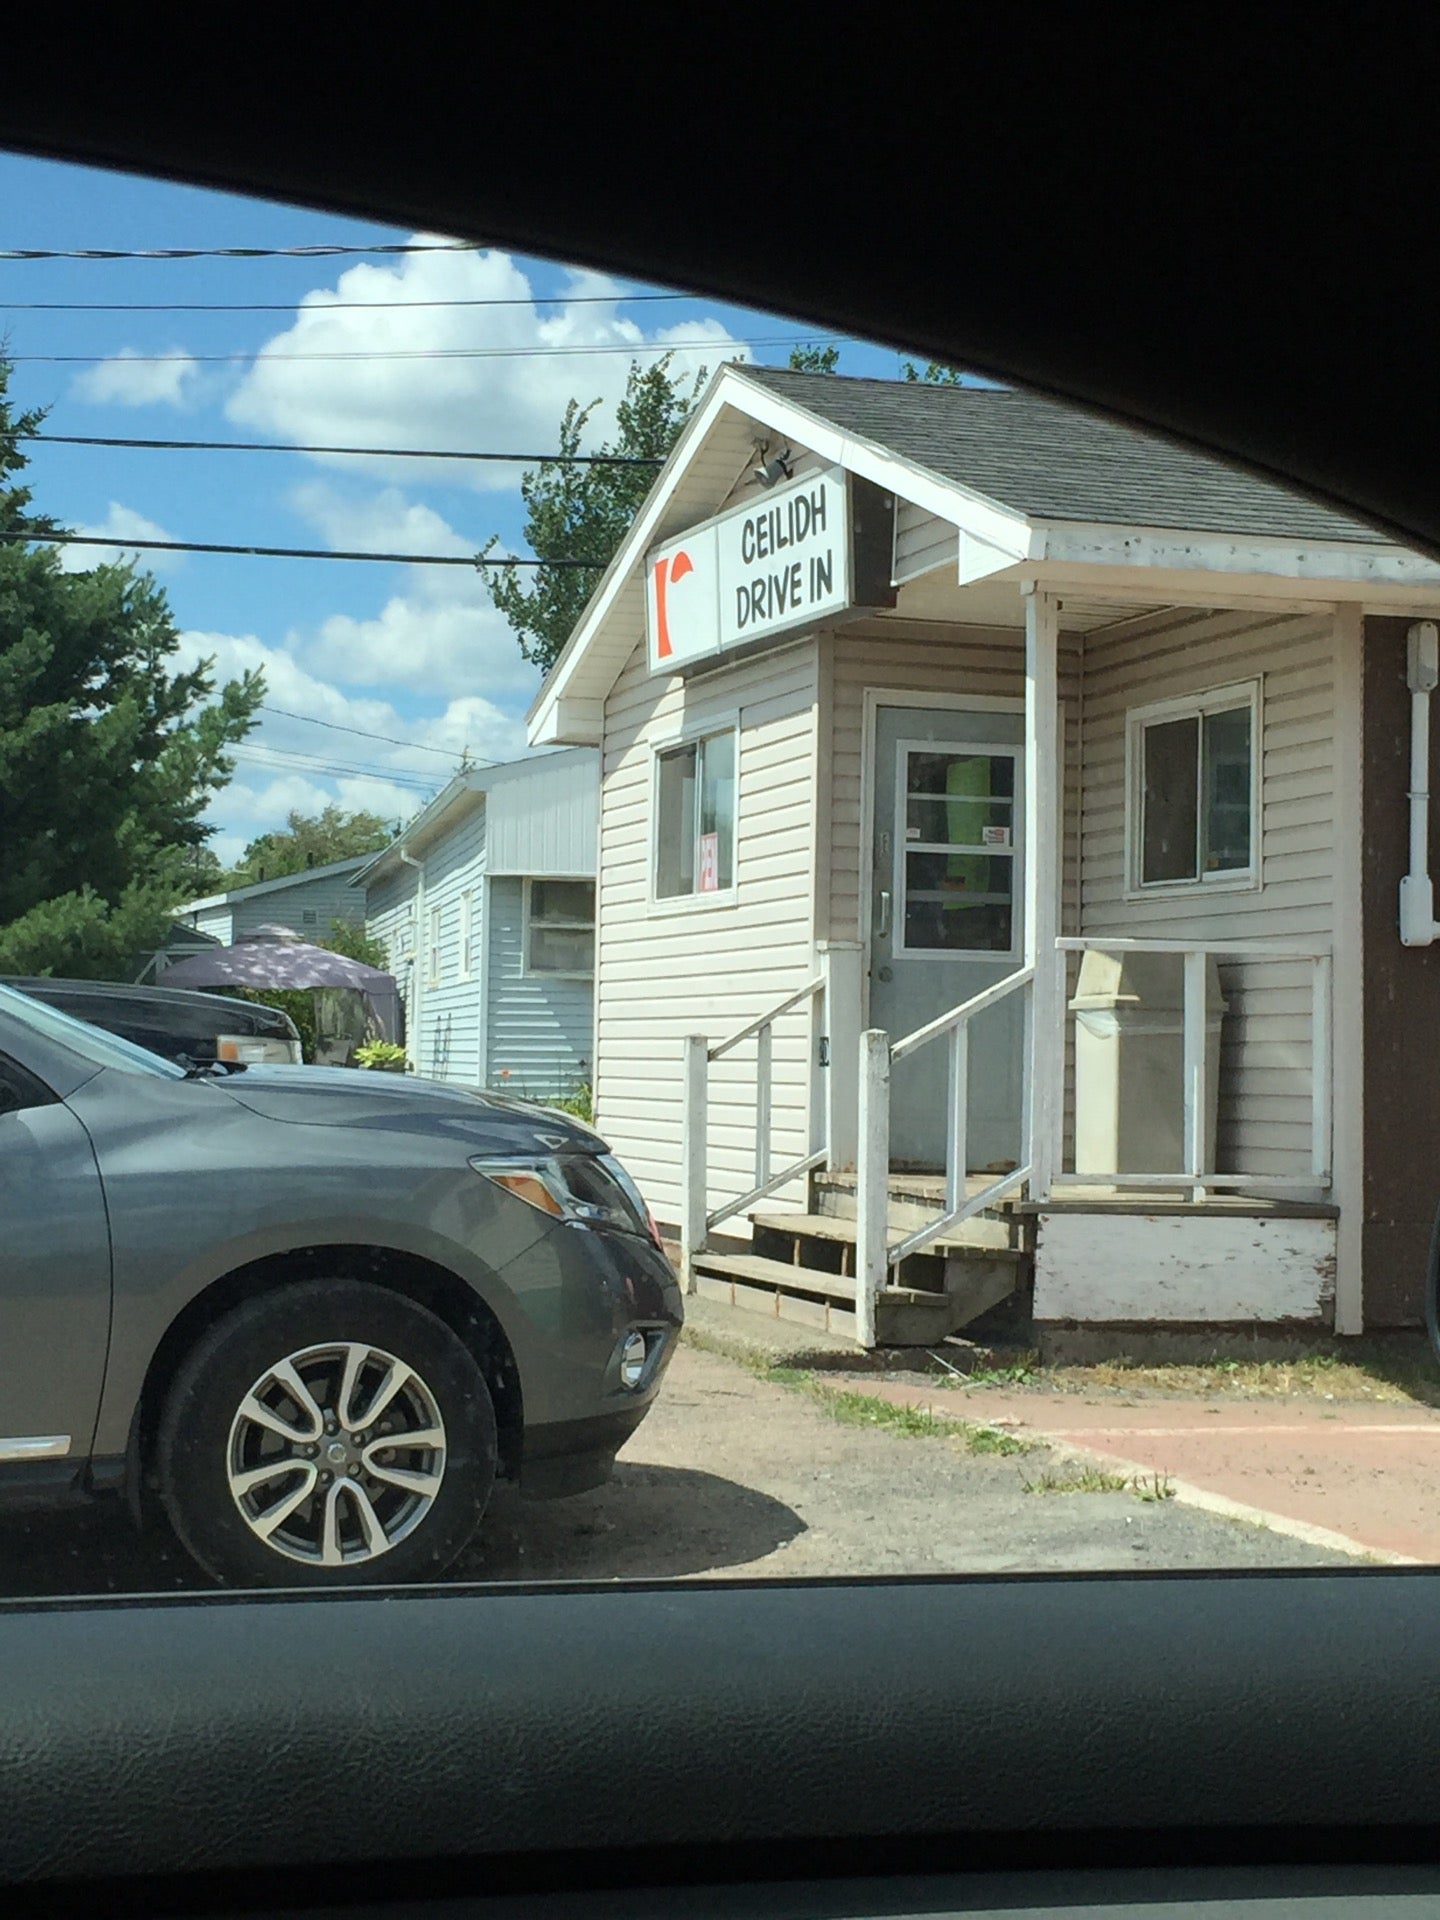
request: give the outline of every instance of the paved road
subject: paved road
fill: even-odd
[[[1343,1563],[1343,1556],[1247,1525],[1124,1493],[1026,1494],[1021,1480],[1068,1469],[1042,1452],[1016,1457],[972,1456],[954,1439],[914,1438],[836,1422],[815,1402],[712,1354],[684,1348],[676,1358],[660,1402],[627,1450],[609,1487],[570,1501],[523,1503],[508,1487],[498,1490],[480,1543],[451,1577],[474,1580],[558,1579],[611,1580],[680,1576],[843,1576],[1105,1569],[1293,1566]],[[96,1508],[59,1515],[13,1516],[0,1525],[0,1597],[164,1591],[200,1584],[164,1538],[137,1540],[120,1512]]]

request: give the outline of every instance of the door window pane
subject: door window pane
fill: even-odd
[[[1014,943],[1014,855],[966,854],[925,851],[905,854],[903,943],[906,950],[939,950],[985,952],[1010,952]]]

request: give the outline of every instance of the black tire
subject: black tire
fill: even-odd
[[[497,1471],[497,1432],[492,1400],[477,1361],[453,1331],[425,1308],[379,1285],[337,1278],[302,1280],[247,1301],[212,1327],[185,1358],[166,1397],[153,1458],[164,1507],[182,1546],[205,1571],[224,1584],[252,1587],[335,1586],[402,1583],[441,1576],[473,1538],[489,1499]],[[242,1401],[264,1380],[267,1410],[278,1397],[285,1421],[314,1426],[314,1417],[266,1376],[292,1356],[305,1356],[301,1375],[317,1408],[326,1406],[325,1380],[334,1380],[336,1407],[347,1355],[373,1349],[351,1388],[351,1405],[361,1417],[401,1371],[383,1367],[389,1356],[414,1376],[391,1401],[378,1435],[396,1429],[393,1442],[355,1426],[381,1453],[366,1452],[341,1429],[335,1435],[351,1448],[351,1464],[327,1466],[329,1435],[320,1432],[313,1464],[297,1457],[312,1450],[271,1436],[269,1427],[242,1412]],[[258,1489],[232,1491],[231,1476],[282,1457],[297,1458]],[[268,1541],[258,1532],[285,1500],[308,1486],[314,1490]],[[407,1432],[433,1433],[436,1412],[443,1423],[443,1447],[405,1447]],[[395,1542],[373,1551],[376,1522],[393,1509]],[[397,1491],[390,1477],[399,1466],[423,1492]],[[322,1564],[329,1520],[329,1547],[350,1554],[338,1564]]]

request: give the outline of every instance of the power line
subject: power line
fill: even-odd
[[[678,292],[648,292],[591,295],[535,294],[528,296],[418,300],[328,300],[319,308],[302,308],[299,301],[263,303],[160,302],[44,302],[0,300],[0,307],[13,312],[200,313],[328,313],[338,311],[415,310],[605,305],[692,301],[696,296]]]
[[[6,353],[9,364],[96,365],[114,362],[124,366],[159,364],[232,364],[265,358],[267,364],[298,362],[354,362],[412,360],[448,361],[495,358],[516,359],[589,357],[622,354],[719,351],[742,347],[755,348],[838,345],[838,336],[778,336],[745,340],[728,337],[724,339],[621,343],[544,347],[506,348],[365,349],[271,353],[263,348],[220,354],[193,354],[183,351],[144,355],[123,350],[106,354],[44,354]]]
[[[0,530],[0,542],[98,546],[124,551],[179,551],[254,557],[476,567],[476,556],[353,551],[136,538],[116,535],[57,533],[41,535],[20,530]],[[548,567],[602,571],[607,561],[562,558],[549,560],[495,556],[488,559],[492,566]]]
[[[565,460],[567,464],[607,465],[625,467],[657,467],[664,463],[657,457],[598,454],[592,455],[528,454],[456,450],[335,446],[317,444],[157,439],[57,434],[44,431],[7,436],[15,444],[24,439],[79,446],[127,449],[327,454],[406,459],[475,461],[532,465]]]
[[[256,259],[261,258],[311,258],[368,255],[395,255],[482,251],[485,243],[453,240],[429,243],[318,244],[282,247],[160,248],[127,250],[102,248],[62,249],[21,248],[0,250],[0,261],[65,260],[93,261],[216,258]]]
[[[317,755],[306,755],[269,747],[262,743],[254,746],[244,745],[228,750],[235,757],[274,771],[309,772],[336,778],[374,778],[422,792],[434,791],[435,781],[406,769],[392,770],[369,765],[336,762]]]
[[[329,721],[262,703],[260,711],[317,726],[418,751],[423,751],[456,760],[465,760],[467,755],[456,750],[441,749],[421,743],[407,741],[401,738]]]

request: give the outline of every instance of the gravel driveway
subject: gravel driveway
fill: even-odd
[[[1042,1452],[1013,1456],[971,1454],[959,1438],[916,1437],[836,1421],[816,1400],[715,1355],[684,1346],[676,1358],[657,1406],[627,1449],[609,1486],[594,1493],[555,1503],[525,1503],[508,1487],[497,1491],[481,1544],[454,1570],[453,1579],[622,1579],[706,1575],[784,1577],[1322,1565],[1342,1558],[1267,1531],[1123,1492],[1025,1493],[1021,1482],[1074,1471]],[[0,1524],[0,1597],[169,1591],[199,1583],[163,1539],[137,1540],[119,1511],[94,1507],[61,1514],[8,1516]]]

